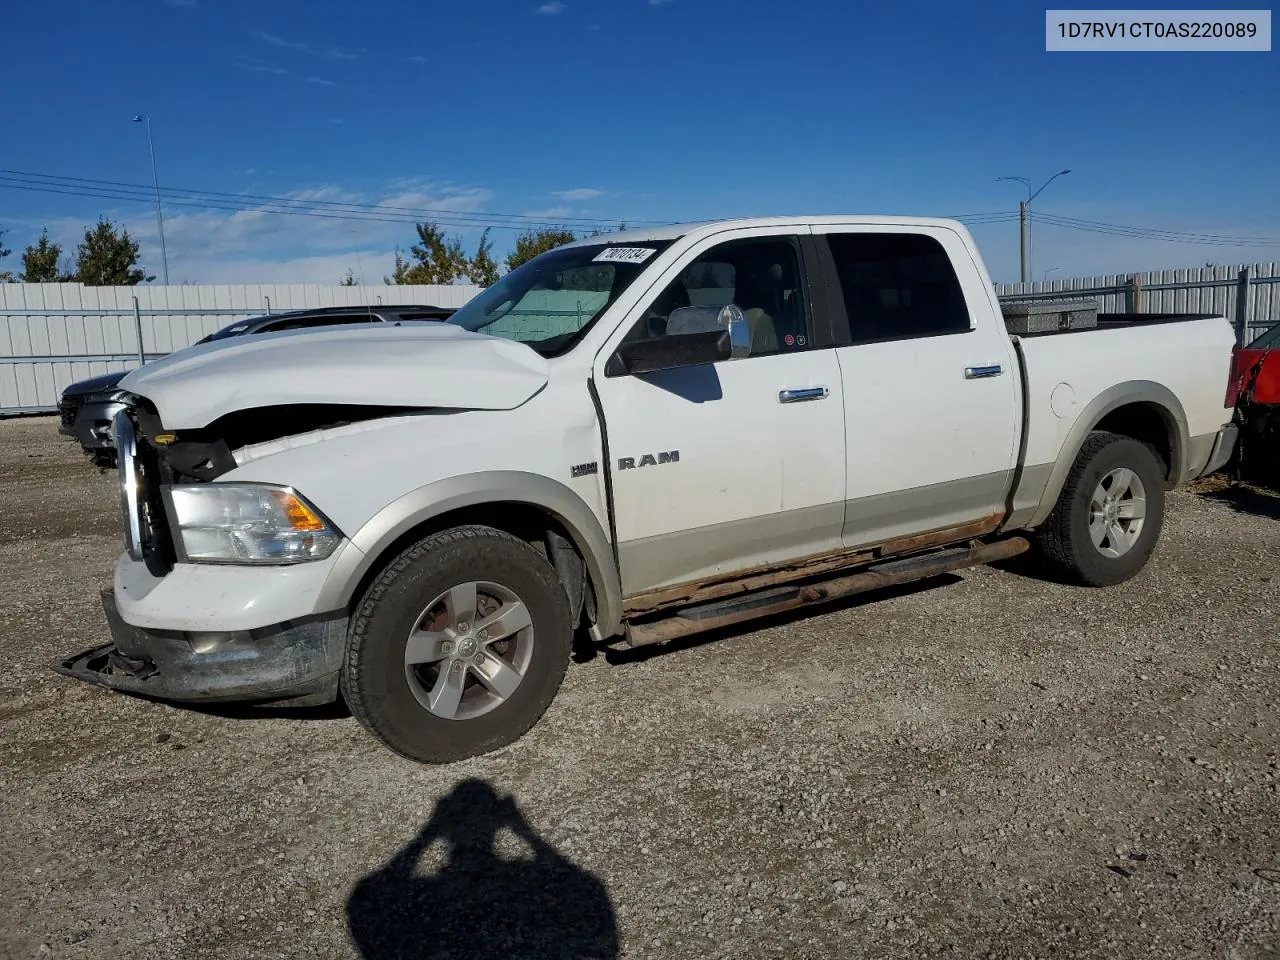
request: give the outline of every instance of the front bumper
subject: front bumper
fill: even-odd
[[[87,452],[114,450],[114,440],[111,430],[112,422],[116,414],[128,405],[122,402],[85,401],[80,403],[74,414],[74,421],[68,424],[64,421],[70,410],[64,414],[64,420],[58,431],[78,441],[83,449]]]
[[[113,642],[89,649],[53,665],[63,675],[128,693],[164,700],[209,703],[243,701],[303,704],[328,703],[336,699],[346,631],[346,616],[300,621],[251,630],[223,632],[162,631],[139,628],[122,620],[111,591],[102,591],[102,603]]]

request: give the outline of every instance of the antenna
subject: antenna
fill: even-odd
[[[364,286],[363,279],[363,271],[362,262],[358,248],[354,251],[356,256],[359,273],[359,282],[362,288]],[[372,322],[373,319],[372,307],[368,302],[366,295],[366,302],[367,314]]]

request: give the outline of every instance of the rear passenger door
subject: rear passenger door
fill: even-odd
[[[843,538],[845,547],[857,547],[978,522],[994,529],[1002,515],[1016,460],[1021,400],[1019,373],[1009,336],[993,326],[991,299],[960,235],[944,228],[863,225],[815,227],[837,335],[847,434],[846,505]]]

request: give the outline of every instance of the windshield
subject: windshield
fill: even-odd
[[[637,242],[628,246],[607,243],[561,248],[544,253],[513,270],[453,314],[446,322],[483,334],[525,343],[545,357],[557,356],[571,348],[607,307],[631,284],[657,253],[671,244],[670,240]]]
[[[226,326],[196,341],[196,345],[240,335],[247,331],[256,318],[252,318],[249,320],[241,320]]]
[[[1261,349],[1272,349],[1280,347],[1280,324],[1274,324],[1248,345],[1250,348]]]

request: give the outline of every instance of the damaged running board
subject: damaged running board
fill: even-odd
[[[973,541],[967,545],[875,564],[852,574],[802,585],[771,588],[728,599],[686,608],[671,616],[647,622],[626,624],[624,645],[631,648],[664,643],[683,637],[765,616],[832,601],[856,594],[899,585],[957,570],[1002,561],[1026,552],[1031,547],[1027,538],[1015,536],[992,543]]]

